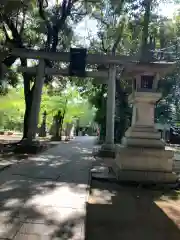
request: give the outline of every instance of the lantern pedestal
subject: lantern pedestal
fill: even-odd
[[[154,124],[154,106],[157,101],[161,98],[161,93],[153,92],[143,92],[141,91],[146,91],[142,89],[134,93],[129,96],[129,102],[134,104],[133,105],[133,114],[131,127],[127,130],[125,134],[125,138],[122,141],[123,144],[128,146],[135,147],[135,146],[140,147],[157,148],[164,149],[165,144],[164,143],[161,139],[161,134],[155,129]]]
[[[161,138],[161,134],[152,126],[136,125],[131,127],[126,131],[125,136],[122,141],[122,144],[126,146],[137,147],[145,147],[159,149],[164,149],[165,145],[164,141]]]

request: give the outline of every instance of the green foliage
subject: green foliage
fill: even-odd
[[[54,89],[54,94],[52,91],[50,95],[48,93],[48,88],[44,87],[42,98],[41,109],[40,116],[42,116],[42,113],[46,110],[48,115],[47,116],[47,123],[49,127],[52,123],[52,119],[54,115],[56,115],[59,110],[63,113],[65,113],[64,122],[64,124],[73,122],[77,119],[81,120],[80,121],[80,125],[88,125],[92,123],[94,118],[95,110],[89,103],[87,99],[81,97],[78,91],[78,88],[69,84],[68,84],[65,89],[66,90],[58,92],[58,89]]]
[[[77,87],[72,86],[68,84],[64,91],[58,92],[56,88],[56,94],[50,95],[48,93],[48,88],[44,86],[42,97],[39,125],[42,120],[42,114],[46,109],[47,115],[47,126],[50,127],[52,123],[53,117],[60,110],[65,113],[64,124],[74,122],[78,118],[81,126],[85,126],[89,125],[93,122],[94,118],[95,110],[89,103],[87,99],[81,97],[78,91]],[[25,107],[24,106],[23,88],[19,88],[13,89],[11,88],[6,95],[1,95],[0,98],[1,103],[0,108],[0,128],[2,129],[15,130],[22,131],[23,125],[23,116]]]
[[[19,89],[10,89],[7,95],[3,96],[0,97],[1,104],[0,107],[0,127],[1,129],[16,130],[21,131],[23,126],[24,105],[23,90],[22,88],[21,88]]]
[[[21,6],[13,1],[9,0],[6,6],[0,7],[1,14],[4,18],[0,25],[0,36],[1,46],[8,48],[15,47],[25,47],[46,49],[52,51],[68,50],[74,38],[73,26],[81,21],[86,14],[86,9],[91,19],[94,18],[97,20],[98,32],[97,37],[90,37],[90,43],[89,52],[95,52],[112,53],[131,55],[138,55],[141,45],[144,22],[144,16],[147,1],[141,0],[124,0],[120,1],[108,0],[103,0],[100,2],[85,4],[81,1],[73,1],[70,11],[66,8],[71,1],[59,1],[51,7],[38,8],[37,1],[21,1]],[[60,110],[65,113],[64,123],[72,122],[80,118],[80,124],[85,125],[90,124],[95,116],[95,121],[104,129],[106,116],[106,96],[107,90],[105,86],[96,86],[92,80],[83,81],[76,78],[53,77],[49,80],[56,81],[59,85],[50,92],[49,88],[45,87],[43,91],[40,116],[40,120],[45,109],[48,113],[47,120],[49,127],[52,122],[53,116]],[[18,128],[22,128],[22,115],[24,111],[24,101],[22,89],[12,89],[7,93],[9,85],[15,87],[19,81],[19,75],[12,68],[5,77],[0,89],[1,94],[8,94],[0,97],[4,106],[0,108],[1,113],[0,122],[1,126]],[[169,47],[176,42],[178,37],[180,37],[180,14],[176,15],[173,21],[167,19],[157,14],[155,9],[161,1],[153,0],[151,6],[151,11],[149,15],[147,27],[150,35],[154,37],[156,48],[164,48]],[[156,108],[156,117],[158,121],[162,112],[166,112],[164,118],[171,119],[179,118],[180,114],[179,105],[179,94],[180,90],[179,69],[177,69],[170,76],[166,77],[166,81],[163,81],[159,88],[163,94],[164,101],[159,102]],[[117,93],[121,87],[123,95],[117,97],[116,102],[116,107],[120,109],[118,112],[116,108],[116,120],[119,119],[121,128],[125,128],[126,123],[125,119],[130,115],[129,107],[124,93],[129,91],[126,78],[122,78]],[[54,62],[49,64],[58,67],[63,64]],[[63,3],[66,10],[63,16]],[[169,51],[175,51],[175,48],[169,48]],[[76,81],[78,87],[73,87]],[[71,85],[66,84],[71,80]],[[23,75],[25,83],[27,79]],[[80,41],[79,46],[83,45]],[[8,19],[11,21],[9,25]],[[30,77],[30,81],[34,80]],[[14,107],[16,103],[18,107]],[[78,37],[75,42],[78,42]]]

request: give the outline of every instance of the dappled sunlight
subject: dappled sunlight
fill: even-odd
[[[159,201],[155,201],[155,204],[166,214],[168,218],[170,218],[179,229],[180,231],[180,201],[179,204],[174,203],[176,202]]]
[[[175,151],[178,150],[174,147],[170,146],[165,146],[165,150]]]
[[[90,162],[95,161],[95,158],[91,156],[85,156],[81,158],[86,161],[92,161]]]
[[[28,160],[37,161],[45,161],[53,159],[62,158],[62,155],[55,155],[55,156],[48,154],[45,155],[41,154],[43,155],[30,157],[29,156]]]
[[[87,149],[83,148],[81,149],[81,153],[85,153],[90,154],[92,153],[92,150]]]
[[[88,203],[91,204],[112,204],[112,197],[116,195],[115,191],[114,193],[110,191],[107,190],[93,189],[89,198]]]
[[[93,159],[88,148],[81,143],[79,145],[81,150],[73,148],[78,144],[75,142],[70,145],[61,145],[61,148],[50,149],[41,155],[31,156],[27,159],[11,166],[11,167],[1,172],[0,177],[0,238],[14,239],[17,240],[21,239],[21,235],[25,234],[23,238],[28,239],[29,236],[42,235],[48,235],[49,239],[57,237],[60,239],[70,239],[74,237],[79,240],[84,233],[84,224],[86,212],[87,191],[89,179],[89,172]]]
[[[73,206],[76,208],[84,208],[84,199],[86,196],[85,191],[84,191],[86,186],[82,186],[78,187],[78,185],[76,186],[71,186],[71,184],[63,183],[65,184],[61,183],[60,184],[56,184],[56,186],[54,189],[46,191],[46,189],[42,187],[41,193],[39,194],[37,194],[32,197],[26,202],[26,206],[34,206],[38,205],[45,206],[67,207],[71,207],[73,201]],[[43,193],[42,195],[42,191],[43,189]],[[58,202],[57,200],[58,198]]]
[[[1,193],[6,191],[5,195],[0,194],[0,221],[1,225],[0,236],[13,236],[16,232],[17,228],[24,222],[22,234],[27,223],[29,233],[41,234],[42,227],[44,229],[43,234],[53,235],[58,232],[62,235],[65,234],[73,235],[77,236],[81,230],[85,215],[85,190],[88,186],[85,184],[76,184],[63,182],[57,183],[51,181],[33,180],[32,179],[20,180],[20,176],[13,176],[14,180],[8,181],[1,186]],[[39,228],[33,224],[41,223],[44,225]],[[18,222],[16,226],[14,222],[14,218]],[[4,235],[7,231],[8,235]],[[74,209],[71,208],[73,204]]]
[[[161,240],[167,239],[180,240],[180,230],[179,226],[180,222],[180,202],[172,200],[176,194],[172,191],[166,191],[165,189],[159,190],[154,190],[150,188],[131,184],[116,184],[111,182],[92,180],[91,191],[88,201],[87,210],[86,240],[97,239],[121,239],[125,240],[136,239],[142,240],[146,239]],[[166,202],[161,199],[163,195],[168,196],[172,202],[167,204]]]
[[[79,236],[79,240],[82,232],[83,231],[82,226],[84,219],[84,213],[83,213],[70,209],[63,212],[63,209],[57,208],[46,208],[47,210],[46,212],[37,208],[33,210],[38,213],[38,215],[42,218],[38,218],[36,214],[36,216],[31,215],[26,219],[22,229],[20,231],[22,234],[25,231],[26,234],[31,233],[41,235],[39,234],[48,235],[54,237],[62,237],[59,239],[70,239],[66,237],[75,237]]]
[[[83,147],[73,146],[75,147],[71,147],[81,153],[86,153],[91,154],[92,153],[92,149],[82,148]]]
[[[12,196],[12,198],[5,202],[4,205],[5,208],[9,208],[14,207],[12,208],[16,207],[20,207],[18,206],[20,205],[19,198],[13,198]]]
[[[49,221],[51,221],[52,232],[47,233],[50,234],[54,234],[55,231],[61,231],[61,222],[63,227],[68,226],[70,221],[75,227],[76,225],[76,218],[83,219],[84,208],[81,206],[84,206],[79,199],[79,195],[84,195],[79,191],[85,189],[86,185],[81,184],[75,188],[75,183],[72,187],[71,184],[64,183],[60,183],[56,184],[49,181],[45,181],[33,182],[32,180],[20,181],[18,176],[18,180],[9,181],[1,186],[1,193],[5,191],[5,195],[0,194],[0,206],[1,204],[0,213],[0,218],[1,224],[0,237],[4,236],[5,232],[8,232],[7,238],[8,237],[15,234],[17,226],[18,228],[22,220],[26,223],[32,222],[32,223],[40,221],[49,226]],[[69,210],[64,210],[64,203],[68,207],[67,203],[71,204],[74,198],[75,193],[77,196],[76,201],[78,210],[73,211],[70,207]],[[14,218],[19,222],[16,227],[14,223]],[[26,182],[26,186],[21,185]],[[32,228],[29,229],[32,231]]]
[[[165,146],[165,150],[173,151],[174,153],[178,153],[179,154],[180,153],[180,149],[179,145],[175,145],[177,146]]]
[[[61,162],[57,161],[53,161],[53,163],[50,163],[49,166],[51,167],[55,167],[59,166],[63,164],[66,164],[71,162],[71,160],[62,160]]]

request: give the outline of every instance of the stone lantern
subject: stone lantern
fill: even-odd
[[[157,91],[157,89],[159,78],[159,72],[156,71],[156,69],[151,68],[151,71],[146,71],[147,66],[141,66],[142,72],[137,72],[133,81],[133,86],[132,93],[129,97],[129,101],[133,106],[133,111],[131,127],[127,131],[123,140],[124,144],[133,146],[135,144],[136,147],[138,145],[146,147],[146,146],[151,147],[159,147],[163,148],[165,144],[161,141],[159,133],[154,129],[154,106],[161,97],[161,93]],[[138,67],[140,66],[135,66]]]
[[[165,150],[165,143],[161,138],[161,134],[155,129],[154,118],[154,107],[156,103],[161,97],[161,93],[157,91],[158,80],[173,69],[174,63],[157,62],[159,63],[138,63],[130,64],[125,70],[125,74],[133,76],[132,93],[129,97],[129,101],[133,106],[133,112],[131,125],[125,134],[125,136],[122,141],[122,145],[118,147],[115,162],[116,163],[114,169],[118,178],[121,180],[135,181],[170,182],[176,181],[177,177],[176,175],[172,173],[173,161],[173,152]]]

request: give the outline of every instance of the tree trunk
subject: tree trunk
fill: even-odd
[[[107,106],[107,102],[104,98],[103,96],[102,101],[102,103],[101,108],[104,109],[105,113],[101,120],[100,124],[99,122],[100,126],[100,139],[99,137],[100,142],[105,142],[106,134],[106,120],[107,108],[106,104]],[[102,94],[103,93],[105,92],[104,87],[102,90]]]
[[[59,128],[59,134],[60,140],[62,138],[62,134],[63,126],[64,116],[62,116]]]
[[[100,142],[104,142],[105,141],[106,133],[106,121],[102,121],[102,123],[100,125],[100,137],[99,138]]]
[[[33,89],[29,89],[28,93],[25,94],[24,92],[25,98],[25,106],[24,121],[23,135],[23,139],[26,139],[27,137],[28,132],[29,128],[29,120],[31,112],[32,103],[33,97],[33,93],[34,87],[31,88]],[[26,84],[27,83],[24,83],[24,90],[26,87],[25,88]]]
[[[63,116],[61,112],[62,111],[58,111],[58,112],[54,117],[54,131],[52,139],[57,140],[61,140],[62,125],[63,121]]]
[[[39,61],[39,62],[36,75],[36,80],[35,80],[32,88],[31,89],[32,100],[31,107],[31,112],[29,120],[28,139],[29,143],[30,142],[36,138],[36,134],[38,129],[39,117],[40,108],[41,104],[41,98],[44,81],[44,75],[45,63],[43,59]]]
[[[141,59],[142,61],[146,61],[147,60],[149,51],[148,50],[148,45],[149,29],[149,25],[151,13],[151,8],[152,0],[144,0],[144,4],[143,2],[145,9],[143,24],[142,36],[141,53]]]
[[[60,138],[60,132],[59,134],[60,130],[59,132],[60,126],[61,118],[60,120],[61,116],[58,116],[58,114],[54,117],[56,117],[55,124],[55,136],[56,138]]]
[[[21,139],[26,139],[27,137],[29,126],[29,119],[31,111],[32,101],[33,98],[34,84],[32,88],[31,89],[31,84],[32,76],[30,74],[26,73],[24,73],[23,76],[24,91],[25,105],[24,121],[23,132],[23,138]],[[27,60],[25,59],[21,59],[21,66],[23,67],[27,67]]]
[[[129,107],[128,104],[128,100],[126,94],[122,88],[121,85],[120,81],[117,78],[116,81],[116,106],[115,123],[115,142],[117,143],[121,143],[121,141],[124,135],[127,128],[129,119],[128,112]]]
[[[39,137],[46,137],[46,123],[47,115],[46,111],[44,111],[43,116],[42,123],[39,129]]]

